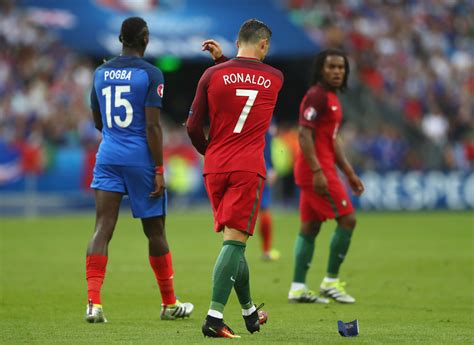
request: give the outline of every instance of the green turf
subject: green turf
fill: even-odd
[[[385,344],[389,343],[410,344],[467,344],[473,342],[473,215],[468,213],[374,214],[360,214],[357,231],[342,271],[342,278],[348,281],[348,291],[358,299],[356,305],[290,305],[286,299],[292,273],[292,249],[298,226],[298,215],[281,213],[275,216],[275,246],[282,251],[282,259],[274,264],[259,261],[259,238],[251,239],[247,252],[250,268],[253,297],[256,303],[265,302],[270,320],[261,333],[250,335],[245,331],[236,297],[232,295],[225,314],[226,321],[243,338],[239,340],[204,339],[199,331],[209,303],[211,274],[214,261],[220,249],[220,236],[211,232],[212,220],[206,213],[172,213],[168,218],[168,237],[174,256],[176,292],[182,300],[193,302],[196,306],[193,318],[172,322],[159,320],[160,297],[147,257],[145,237],[141,233],[139,222],[130,218],[128,212],[123,212],[109,250],[109,264],[102,294],[108,324],[87,324],[83,319],[86,304],[85,251],[94,223],[94,216],[53,217],[25,220],[20,218],[0,220],[1,272],[0,343],[137,344],[172,344],[215,343],[225,341],[252,343]],[[329,240],[335,223],[327,223],[317,240],[315,257],[309,275],[309,285],[317,290],[326,265]],[[347,339],[338,336],[336,324],[338,319],[349,321],[357,318],[360,323],[360,337]]]

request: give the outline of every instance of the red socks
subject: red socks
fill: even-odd
[[[262,239],[262,248],[264,253],[270,252],[271,246],[272,224],[271,219],[271,215],[269,211],[265,210],[261,210],[260,217],[260,232]]]
[[[169,252],[166,254],[158,257],[150,256],[149,259],[157,280],[161,292],[163,304],[171,305],[176,303],[176,298],[174,293],[172,260],[171,253]],[[100,255],[91,255],[86,257],[86,275],[88,287],[88,300],[91,299],[93,304],[101,304],[100,291],[104,279],[108,257]]]
[[[176,298],[174,293],[173,280],[173,272],[171,252],[168,252],[167,254],[160,256],[149,256],[150,264],[153,270],[159,286],[162,298],[162,303],[168,305],[172,305],[176,303]]]
[[[86,274],[88,289],[88,300],[92,300],[92,304],[101,304],[100,292],[102,284],[104,279],[108,257],[100,255],[91,255],[86,257]]]

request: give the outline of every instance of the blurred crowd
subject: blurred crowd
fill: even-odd
[[[289,14],[294,21],[304,27],[321,47],[339,47],[349,52],[355,78],[370,90],[371,97],[388,105],[404,121],[381,123],[371,126],[364,122],[350,122],[344,126],[343,135],[353,161],[359,169],[370,168],[381,170],[438,168],[443,169],[472,169],[474,165],[474,85],[473,42],[474,28],[472,2],[434,1],[428,8],[417,1],[332,1],[286,0]],[[89,93],[95,61],[70,50],[56,38],[52,32],[39,26],[32,17],[13,6],[11,2],[0,1],[0,141],[17,144],[25,153],[63,146],[82,146],[93,154],[100,137],[91,119],[89,107]],[[439,149],[441,160],[435,166],[426,166],[421,148],[408,139],[405,130],[419,132],[430,145]],[[281,158],[290,167],[296,136],[295,129],[283,124],[279,131],[280,143],[291,142],[286,150],[291,158]],[[169,127],[167,138],[169,143],[179,143],[186,147],[183,129]],[[376,107],[374,113],[383,111]]]
[[[90,118],[87,93],[90,88],[94,66],[91,60],[72,52],[59,42],[52,33],[35,24],[34,18],[15,8],[11,2],[3,1],[0,13],[0,56],[0,137],[4,142],[16,144],[23,152],[37,158],[33,153],[48,147],[66,146],[93,143],[97,141],[98,137]],[[36,158],[36,163],[31,163],[30,170],[37,170],[40,163]]]
[[[442,156],[440,168],[473,169],[474,153],[474,34],[474,1],[436,0],[428,2],[419,0],[349,0],[345,1],[323,0],[285,0],[293,22],[304,27],[312,39],[321,46],[339,48],[349,53],[353,72],[371,91],[373,96],[394,108],[404,124],[423,134],[429,143],[437,147]],[[410,145],[402,140],[405,133],[401,133],[399,128],[382,125],[374,136],[372,128],[351,128],[351,146],[368,155],[380,167],[391,165],[402,167],[404,163],[411,167],[424,167],[422,155],[417,158],[415,152],[408,149]]]

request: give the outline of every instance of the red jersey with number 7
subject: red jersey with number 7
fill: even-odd
[[[256,59],[244,58],[236,58],[207,69],[200,80],[187,122],[187,130],[193,144],[200,153],[204,154],[204,167],[203,174],[242,171],[254,172],[264,177],[266,172],[264,157],[265,135],[269,127],[279,92],[283,83],[283,74],[278,70]],[[207,140],[203,131],[204,120],[208,115],[210,120],[210,128]]]

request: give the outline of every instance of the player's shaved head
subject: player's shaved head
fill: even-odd
[[[146,45],[147,41],[145,39],[149,34],[147,25],[146,21],[139,17],[130,17],[125,19],[122,24],[119,38],[124,47],[135,49],[143,49]]]
[[[238,43],[249,43],[253,44],[258,43],[261,39],[266,39],[270,40],[272,33],[271,29],[264,23],[256,19],[250,19],[243,23],[240,29],[238,36]]]
[[[318,83],[328,83],[324,79],[323,70],[327,61],[328,57],[340,57],[343,59],[344,69],[344,73],[341,85],[337,88],[341,91],[344,91],[347,87],[348,76],[350,72],[350,68],[347,56],[344,52],[338,49],[327,49],[317,54],[314,60],[312,77],[311,81],[311,85],[314,85]]]

